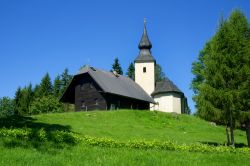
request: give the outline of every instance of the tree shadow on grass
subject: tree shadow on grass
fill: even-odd
[[[212,146],[223,146],[227,144],[225,143],[226,144],[222,144],[215,142],[207,142],[203,141],[205,142],[201,141],[200,142],[200,143]],[[247,146],[247,145],[243,143],[235,143],[235,147],[238,148],[248,147]]]
[[[3,129],[11,129],[9,130],[15,129],[28,130],[29,132],[29,137],[24,139],[25,138],[15,137],[5,137],[0,135],[0,145],[2,144],[4,147],[9,148],[19,147],[28,148],[34,148],[41,151],[54,153],[60,149],[65,148],[69,148],[75,145],[76,143],[73,136],[69,133],[73,133],[70,126],[68,125],[53,124],[38,122],[36,121],[37,119],[30,117],[19,116],[15,115],[16,116],[12,116],[5,118],[0,118],[0,130]]]

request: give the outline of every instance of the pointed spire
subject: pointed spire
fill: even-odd
[[[151,49],[152,47],[152,45],[149,39],[147,34],[146,23],[146,18],[144,18],[144,28],[141,40],[138,47],[140,48],[138,49],[148,48],[146,49]]]
[[[138,46],[140,50],[140,52],[136,59],[135,58],[135,62],[155,62],[155,60],[151,54],[150,48],[151,50],[152,46],[152,45],[147,34],[146,23],[146,18],[144,18],[144,28],[142,36],[140,42]]]

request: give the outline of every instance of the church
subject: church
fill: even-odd
[[[172,112],[180,114],[182,113],[186,113],[187,101],[184,94],[173,82],[166,77],[163,81],[157,82],[155,80],[155,69],[156,61],[152,55],[151,52],[152,45],[147,34],[146,24],[144,21],[144,30],[139,45],[139,54],[134,61],[135,69],[135,81],[126,76],[120,75],[115,72],[104,71],[94,67],[91,67],[87,65],[80,70],[73,78],[60,100],[62,102],[74,104],[76,112],[77,111],[106,110],[125,109],[156,110],[164,112]]]

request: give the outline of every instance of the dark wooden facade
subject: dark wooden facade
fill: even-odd
[[[85,73],[77,78],[73,84],[74,88],[74,96],[75,110],[78,111],[102,110],[123,109],[125,108],[130,109],[149,109],[149,104],[148,102],[130,98],[119,95],[112,94],[108,93],[104,93],[104,92],[88,73]]]

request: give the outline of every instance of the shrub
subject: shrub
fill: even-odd
[[[29,113],[31,114],[48,113],[63,112],[63,108],[62,104],[58,101],[58,99],[53,96],[44,96],[40,98],[36,98],[31,104],[29,108]]]
[[[14,114],[14,104],[13,100],[7,97],[2,97],[4,98],[0,98],[0,118],[9,116]]]
[[[77,137],[76,134],[75,134],[71,132],[66,131],[62,131],[56,130],[58,131],[54,131],[52,134],[53,141],[57,143],[76,143],[80,141],[80,137]]]
[[[39,140],[44,142],[47,141],[48,138],[47,137],[46,130],[45,132],[44,128],[40,128],[42,129],[39,129],[37,135]]]
[[[65,143],[72,144],[81,142],[81,143],[94,146],[114,148],[120,148],[122,147],[136,149],[157,149],[161,150],[182,151],[198,152],[207,153],[237,153],[250,154],[250,148],[245,147],[243,148],[237,148],[226,146],[221,145],[217,146],[211,146],[211,145],[196,143],[198,144],[184,145],[186,144],[179,145],[174,142],[170,141],[158,142],[160,141],[152,141],[136,140],[125,142],[120,141],[107,138],[101,138],[89,136],[81,136],[75,133],[67,131],[61,131],[57,130],[52,132],[48,134],[47,131],[42,128],[35,133],[29,128],[12,129],[2,128],[0,130],[0,137],[9,137],[14,138],[18,140],[29,141],[34,140],[34,139],[38,141],[45,142],[51,141],[60,145]]]

